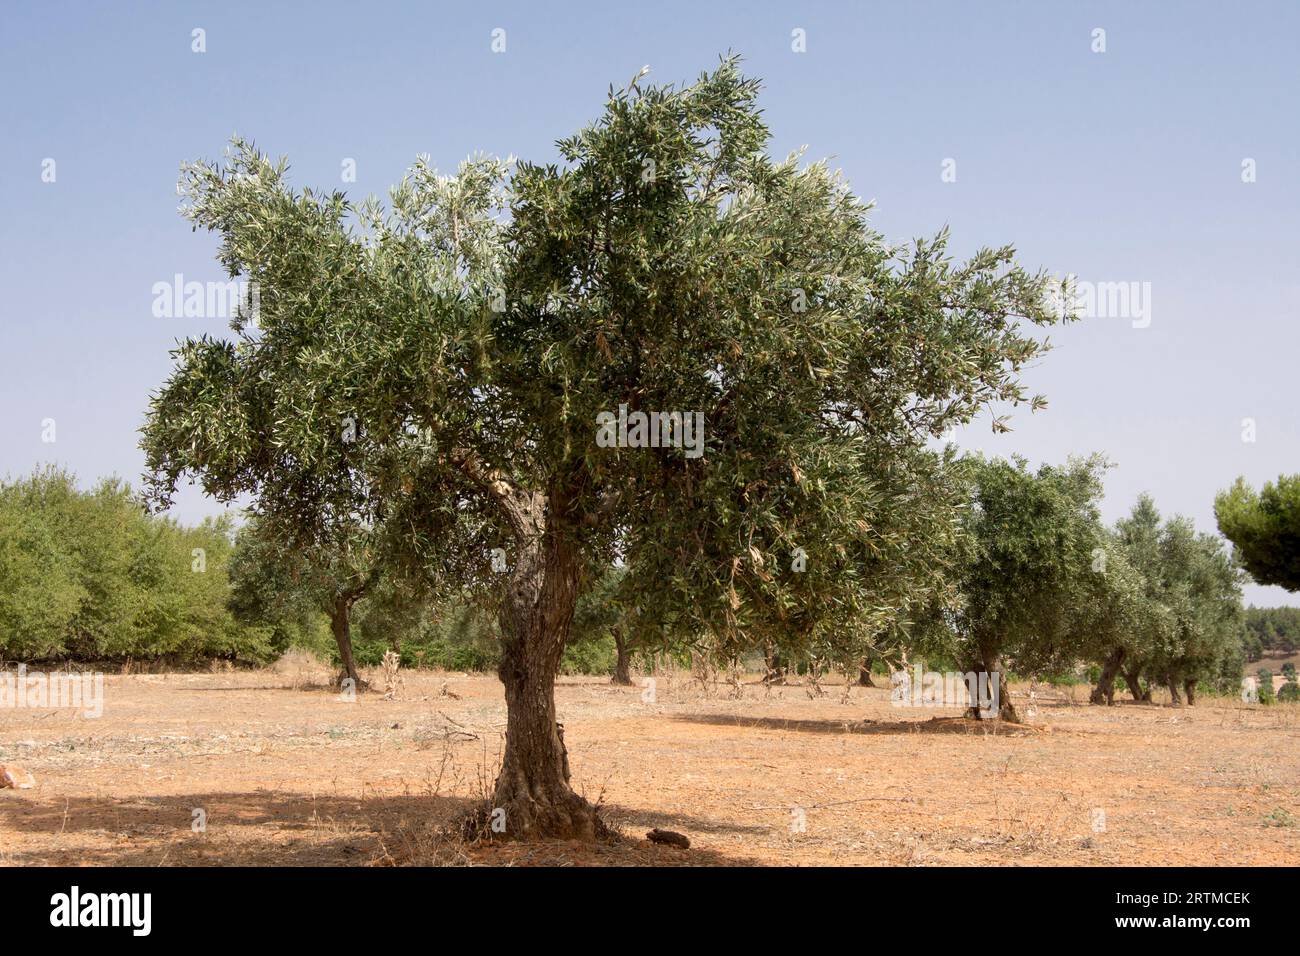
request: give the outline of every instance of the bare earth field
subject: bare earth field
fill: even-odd
[[[16,763],[36,775],[35,789],[0,791],[0,862],[11,865],[385,865],[414,863],[728,865],[1067,865],[1294,864],[1300,860],[1300,710],[1290,704],[1261,709],[1207,698],[1192,708],[1127,704],[1106,708],[1039,692],[1028,726],[984,726],[961,719],[959,710],[893,708],[887,689],[854,689],[848,703],[834,684],[816,701],[801,687],[746,686],[738,701],[725,684],[708,693],[686,677],[658,677],[654,703],[642,702],[642,688],[617,688],[600,678],[562,678],[557,694],[576,789],[603,804],[605,818],[627,837],[621,843],[463,846],[438,838],[438,827],[488,791],[503,744],[504,702],[499,682],[487,675],[407,673],[396,700],[369,692],[348,703],[304,674],[281,671],[109,676],[101,719],[66,710],[0,709],[0,762]],[[689,851],[647,843],[642,836],[651,826],[680,831],[693,841]],[[1031,705],[1026,689],[1016,689],[1022,716]],[[206,831],[196,832],[196,809],[206,814]]]

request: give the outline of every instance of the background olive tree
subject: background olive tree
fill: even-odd
[[[1129,559],[1144,577],[1149,613],[1144,617],[1148,627],[1144,649],[1130,654],[1124,665],[1125,678],[1135,699],[1149,700],[1151,686],[1166,686],[1173,703],[1181,702],[1180,688],[1192,704],[1198,682],[1205,681],[1221,691],[1238,687],[1244,661],[1244,624],[1241,605],[1241,571],[1218,536],[1196,532],[1191,520],[1176,516],[1163,522],[1153,500],[1143,495],[1127,518],[1116,525]]]
[[[1040,675],[1068,668],[1082,653],[1081,639],[1086,631],[1080,611],[1098,585],[1094,563],[1103,538],[1098,509],[1106,463],[1100,456],[1072,459],[1064,466],[1044,465],[1034,472],[1023,459],[1008,460],[972,456],[963,460],[969,493],[951,579],[957,591],[956,607],[933,610],[920,633],[920,647],[956,660],[964,671],[985,672],[998,680],[998,718],[1018,720],[1007,679],[1011,670],[1027,675]],[[977,702],[971,701],[971,715],[986,716]]]
[[[419,616],[432,614],[435,583],[426,577],[419,566],[411,567],[386,548],[387,540],[373,529],[359,526],[315,540],[298,540],[271,521],[254,517],[239,530],[236,551],[231,570],[232,590],[230,604],[245,621],[274,622],[277,627],[301,634],[310,628],[310,611],[324,613],[337,648],[341,668],[336,684],[350,679],[352,689],[359,690],[369,686],[359,675],[353,647],[353,621],[358,603],[369,598],[385,612],[392,645],[397,649],[402,635],[416,628]]]

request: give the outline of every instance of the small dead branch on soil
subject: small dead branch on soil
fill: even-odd
[[[427,729],[420,730],[415,733],[414,739],[419,749],[426,749],[436,741],[447,743],[463,741],[480,740],[481,736],[441,712],[436,712],[436,717],[442,721],[442,725]]]
[[[1012,794],[1007,815],[1003,816],[1000,796],[995,802],[995,819],[998,825],[999,841],[1022,851],[1049,851],[1058,847],[1090,817],[1090,812],[1072,804],[1068,794],[1060,793],[1060,800],[1042,808],[1034,808],[1024,794]],[[1009,759],[1003,769],[1005,775],[1010,764]]]

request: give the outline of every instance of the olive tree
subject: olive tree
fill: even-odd
[[[1174,613],[1167,600],[1162,576],[1161,517],[1150,495],[1142,494],[1127,515],[1115,523],[1115,540],[1125,559],[1139,575],[1142,588],[1141,600],[1146,606],[1146,613],[1141,616],[1140,629],[1135,631],[1120,665],[1120,671],[1134,700],[1140,702],[1149,702],[1151,698],[1150,686],[1142,683],[1143,670],[1160,649],[1173,643],[1175,626]]]
[[[1164,683],[1174,704],[1181,704],[1180,687],[1190,704],[1194,703],[1197,684],[1202,680],[1223,690],[1225,672],[1231,674],[1231,684],[1238,683],[1244,658],[1244,627],[1241,604],[1241,572],[1217,536],[1197,533],[1190,519],[1175,516],[1163,525],[1159,541],[1159,562],[1154,571],[1174,623],[1168,640],[1157,646],[1143,664],[1149,683]]]
[[[966,488],[951,445],[943,451],[894,449],[891,462],[872,465],[873,491],[859,503],[856,517],[871,529],[868,546],[845,567],[822,581],[822,593],[810,596],[801,603],[803,628],[777,627],[770,642],[787,661],[809,657],[840,669],[846,677],[860,683],[871,659],[904,660],[912,618],[921,611],[955,606],[956,592],[952,578],[958,563],[963,498]]]
[[[231,607],[244,620],[252,622],[301,623],[308,609],[325,614],[338,650],[341,669],[335,684],[350,680],[352,689],[362,690],[368,685],[359,675],[353,653],[352,623],[356,605],[386,582],[385,556],[379,543],[359,527],[351,535],[304,541],[285,534],[271,522],[254,519],[240,529],[231,570]]]
[[[1171,615],[1128,550],[1123,534],[1118,531],[1108,531],[1102,536],[1092,564],[1093,575],[1085,580],[1077,609],[1081,656],[1099,664],[1099,677],[1089,699],[1094,704],[1114,705],[1115,682],[1127,664],[1130,670],[1152,653],[1172,626]]]
[[[729,60],[691,85],[612,89],[600,118],[558,145],[558,161],[513,165],[480,156],[446,177],[419,161],[385,204],[289,187],[286,166],[237,141],[225,163],[192,163],[182,174],[188,216],[219,235],[222,264],[260,289],[259,329],[237,332],[237,341],[202,339],[183,343],[145,429],[155,493],[164,500],[183,475],[196,475],[212,494],[251,493],[261,504],[310,528],[335,507],[372,509],[442,575],[495,597],[502,644],[499,668],[507,705],[505,748],[491,806],[509,836],[593,836],[602,829],[592,806],[573,791],[552,691],[577,602],[592,569],[622,562],[625,580],[671,634],[714,634],[733,647],[822,621],[817,603],[834,594],[837,614],[856,615],[867,591],[853,583],[880,544],[876,516],[907,504],[888,488],[890,474],[932,439],[997,403],[1041,405],[1024,394],[1017,372],[1046,347],[1028,328],[1062,319],[1046,300],[1044,276],[1017,267],[1011,247],[982,250],[962,264],[948,257],[946,233],[899,250],[868,226],[868,208],[826,164],[769,158],[755,82]],[[357,422],[355,441],[339,442],[338,422]]]
[[[608,637],[612,640],[615,652],[613,684],[632,686],[631,665],[633,653],[655,642],[656,633],[644,634],[638,629],[647,625],[647,616],[624,604],[624,599],[628,597],[635,599],[636,589],[624,587],[625,569],[615,566],[599,570],[591,576],[591,583],[578,600],[571,628],[571,644]]]
[[[1103,535],[1098,510],[1105,461],[1101,457],[1073,458],[1063,466],[1044,465],[1034,472],[1022,458],[1011,461],[975,456],[967,459],[972,490],[954,583],[960,595],[957,610],[941,616],[941,630],[951,634],[956,658],[971,669],[998,676],[998,716],[1005,720],[1018,720],[1006,679],[1009,666],[1028,674],[1051,672],[1070,665],[1079,655],[1083,620],[1080,613],[1096,583],[1093,568]],[[986,716],[972,700],[971,715]]]
[[[1196,532],[1191,520],[1177,516],[1163,521],[1151,497],[1143,495],[1127,517],[1118,522],[1115,531],[1129,561],[1142,577],[1144,612],[1134,629],[1123,668],[1133,698],[1149,702],[1152,685],[1165,685],[1174,704],[1180,703],[1180,687],[1192,704],[1198,682],[1206,681],[1223,690],[1238,682],[1244,659],[1244,627],[1241,603],[1241,571],[1218,536]]]

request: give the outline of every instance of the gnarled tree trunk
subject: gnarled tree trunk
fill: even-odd
[[[875,687],[872,677],[872,669],[875,659],[874,657],[866,657],[861,665],[858,680],[858,685],[864,687]]]
[[[1182,702],[1178,690],[1178,681],[1172,673],[1166,674],[1165,682],[1171,697],[1171,704],[1174,706],[1181,706]]]
[[[616,651],[615,673],[612,680],[614,684],[627,686],[633,683],[630,672],[630,663],[631,653],[621,628],[616,627],[612,630]]]
[[[1114,705],[1114,681],[1122,666],[1127,650],[1123,647],[1117,647],[1103,664],[1097,685],[1093,690],[1090,698],[1091,704],[1100,704],[1104,701],[1108,707]]]
[[[991,696],[995,679],[998,696],[998,709],[997,718],[1009,722],[1019,722],[1019,718],[1012,702],[1004,666],[997,648],[991,644],[981,644],[979,652],[983,669],[988,675],[988,682]],[[989,715],[981,710],[979,701],[975,701],[967,712],[967,716],[982,719],[992,719]]]
[[[1183,683],[1188,706],[1194,706],[1195,702],[1195,694],[1197,683],[1197,678],[1186,678]]]
[[[498,674],[505,688],[507,719],[505,750],[492,801],[493,833],[516,839],[554,837],[591,839],[603,831],[592,805],[570,789],[568,757],[561,728],[556,721],[554,685],[571,624],[579,582],[579,561],[552,515],[545,495],[515,490],[508,501],[508,513],[515,528],[518,548],[516,563],[510,572],[499,616],[503,645]]]
[[[1137,668],[1130,668],[1123,671],[1124,677],[1129,690],[1135,702],[1150,702],[1151,698],[1151,693],[1149,688],[1143,689],[1140,682],[1140,673]]]

